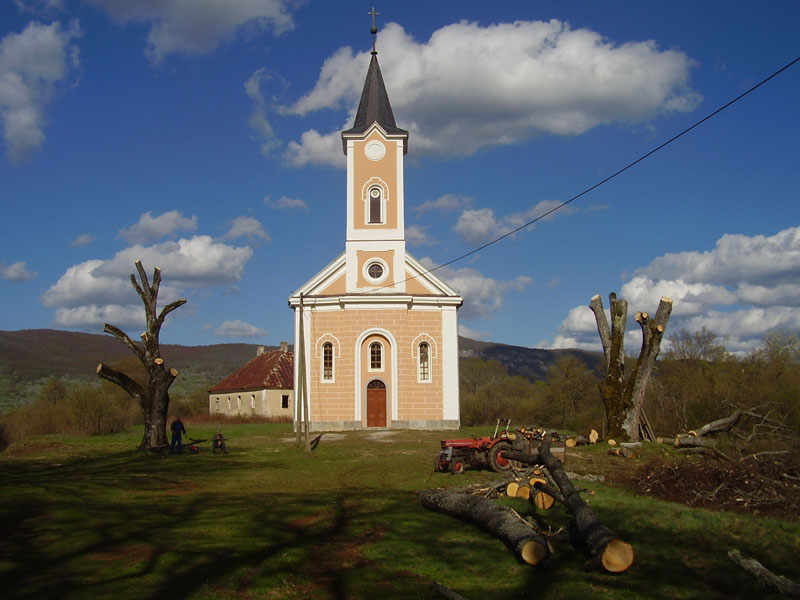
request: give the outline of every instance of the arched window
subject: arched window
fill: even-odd
[[[379,224],[383,222],[382,214],[383,194],[383,189],[379,186],[374,186],[369,189],[368,196],[368,223],[373,224]]]
[[[420,343],[418,348],[419,362],[419,381],[430,381],[430,345],[426,342]]]
[[[323,378],[324,381],[332,381],[333,377],[334,359],[333,346],[332,342],[325,342],[322,347],[322,356]]]
[[[369,345],[370,363],[370,370],[382,370],[382,345],[378,342],[374,342]]]

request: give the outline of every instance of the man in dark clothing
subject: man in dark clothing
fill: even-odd
[[[170,454],[174,453],[176,444],[178,448],[178,454],[182,453],[182,434],[186,435],[186,430],[179,415],[172,423],[170,428],[171,432],[171,443]]]
[[[213,436],[212,443],[212,453],[215,454],[217,449],[221,449],[225,455],[227,451],[224,437],[220,430]]]

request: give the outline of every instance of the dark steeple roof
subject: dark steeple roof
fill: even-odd
[[[408,131],[397,127],[377,59],[377,52],[373,51],[367,75],[353,127],[348,130],[342,132],[344,148],[346,153],[345,136],[351,136],[365,133],[375,122],[388,134],[394,136],[405,136],[404,145],[404,152],[406,148]]]

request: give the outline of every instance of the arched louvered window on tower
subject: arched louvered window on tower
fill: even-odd
[[[373,224],[379,224],[383,222],[382,208],[383,202],[383,189],[379,186],[373,186],[369,189],[368,196],[368,223]]]

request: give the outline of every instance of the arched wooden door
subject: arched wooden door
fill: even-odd
[[[369,382],[367,386],[367,399],[366,403],[367,423],[367,427],[387,427],[386,398],[386,385],[381,381],[376,379]]]

